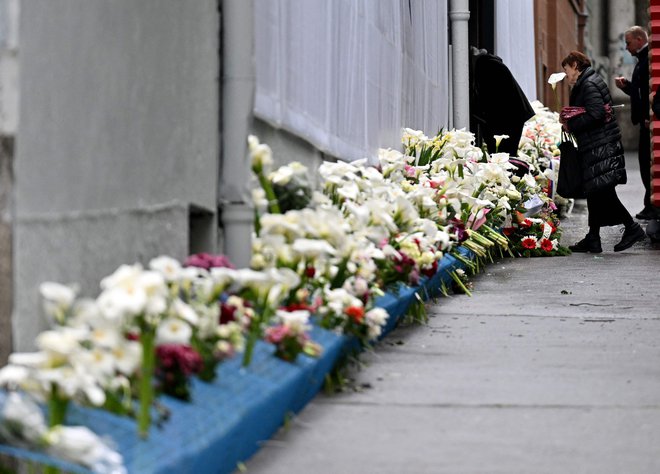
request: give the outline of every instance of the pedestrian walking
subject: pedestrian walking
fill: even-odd
[[[560,119],[564,128],[574,135],[583,172],[583,186],[587,201],[589,231],[582,240],[569,247],[573,252],[601,253],[602,249],[600,237],[600,227],[624,224],[624,231],[621,241],[614,246],[614,252],[625,250],[637,242],[645,238],[645,233],[639,224],[635,222],[630,214],[618,198],[615,188],[617,184],[625,184],[627,179],[623,147],[621,141],[621,133],[615,117],[611,111],[612,101],[609,89],[603,79],[591,66],[590,60],[581,52],[573,51],[562,60],[562,66],[572,87],[570,95],[570,115],[562,113]]]
[[[649,52],[647,32],[641,26],[633,26],[626,31],[624,36],[627,50],[638,59],[633,72],[631,80],[621,77],[615,77],[615,85],[630,97],[631,107],[631,119],[632,123],[639,126],[638,157],[641,177],[645,191],[643,204],[644,208],[635,217],[641,220],[648,220],[656,217],[656,210],[651,204],[651,159],[649,103],[649,63],[648,56]]]

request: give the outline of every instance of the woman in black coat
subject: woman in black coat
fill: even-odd
[[[574,252],[584,252],[601,253],[600,227],[623,224],[625,228],[621,241],[614,246],[614,251],[622,251],[645,238],[645,233],[622,204],[616,193],[615,185],[626,183],[624,152],[621,142],[621,133],[611,108],[612,102],[609,90],[601,76],[592,69],[590,60],[583,54],[574,50],[561,63],[571,87],[570,106],[584,108],[584,112],[574,116],[563,123],[564,128],[574,135],[578,146],[578,155],[583,169],[583,186],[587,199],[589,231],[585,238],[569,248]]]

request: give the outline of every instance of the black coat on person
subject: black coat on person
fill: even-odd
[[[596,190],[615,186],[619,184],[625,184],[627,179],[625,168],[625,163],[621,141],[621,132],[614,116],[606,122],[605,104],[613,105],[608,86],[597,72],[588,66],[580,75],[570,93],[570,106],[585,107],[586,112],[569,119],[567,125],[568,129],[575,136],[583,171],[583,185],[587,195]]]
[[[522,134],[524,123],[536,114],[510,70],[499,57],[488,53],[484,50],[473,49],[471,60],[471,88],[470,111],[474,124],[479,127],[479,134],[488,147],[489,152],[494,153],[496,147],[494,135],[506,135],[510,137],[501,142],[498,151],[508,153],[513,156],[517,156],[518,145]]]
[[[631,108],[631,120],[634,125],[640,124],[644,126],[645,120],[649,120],[649,95],[650,91],[649,84],[649,62],[648,58],[649,50],[648,46],[646,46],[636,54],[638,60],[633,71],[631,81],[622,89],[626,94],[630,96]]]

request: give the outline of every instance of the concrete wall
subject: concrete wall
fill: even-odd
[[[98,281],[122,263],[144,262],[162,253],[183,259],[190,251],[215,250],[217,227],[218,148],[219,132],[219,14],[216,0],[32,0],[22,3],[20,36],[21,54],[20,100],[15,172],[14,327],[16,349],[30,349],[34,337],[45,325],[36,288],[43,280],[80,283],[83,293],[94,297],[98,292]]]

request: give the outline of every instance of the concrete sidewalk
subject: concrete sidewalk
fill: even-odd
[[[248,473],[333,473],[660,473],[660,252],[647,241],[621,253],[612,253],[612,246],[621,238],[618,229],[608,228],[602,233],[604,254],[577,254],[567,257],[500,260],[474,278],[474,295],[442,298],[428,307],[431,317],[428,326],[399,327],[370,353],[360,357],[367,365],[355,374],[355,386],[364,390],[330,396],[321,395],[247,463]],[[629,185],[618,187],[620,197],[632,214],[641,210],[642,190],[634,153],[628,156]],[[573,243],[586,233],[586,209],[578,204],[572,216],[563,222],[563,244]]]

